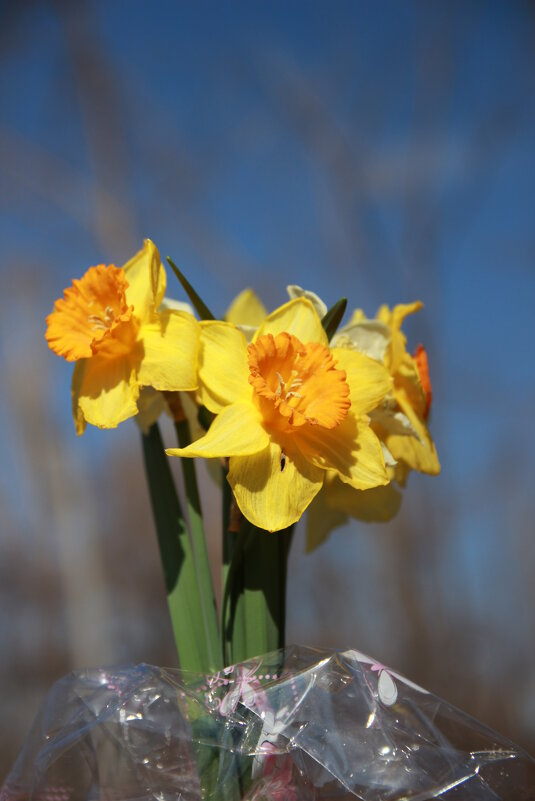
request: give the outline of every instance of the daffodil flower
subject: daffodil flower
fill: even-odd
[[[382,440],[385,457],[391,478],[396,478],[403,484],[410,469],[431,474],[441,472],[435,447],[426,424],[432,400],[432,392],[426,351],[420,344],[412,356],[407,352],[405,336],[401,328],[405,318],[423,307],[420,301],[409,304],[399,304],[391,310],[386,306],[381,306],[375,319],[368,319],[360,309],[355,310],[350,322],[333,336],[332,346],[354,349],[384,364],[392,375],[394,383],[392,393],[370,414],[372,425]],[[249,288],[238,295],[227,311],[225,319],[236,324],[250,341],[265,314],[265,308],[253,290]],[[320,318],[326,314],[327,306],[317,295],[296,285],[288,285],[287,290],[290,299],[302,297],[310,300]],[[388,494],[376,492],[363,499],[357,493],[348,506],[364,510],[364,519],[370,519],[370,498],[374,495],[379,498]],[[392,495],[387,508],[394,509],[398,500]],[[382,511],[378,510],[376,519],[382,518]]]
[[[381,444],[369,425],[369,414],[391,390],[391,379],[384,366],[354,350],[330,348],[320,319],[309,298],[296,298],[273,312],[260,325],[248,346],[244,333],[228,322],[211,321],[201,322],[201,349],[199,359],[199,401],[217,416],[205,436],[186,448],[168,449],[170,455],[211,458],[230,457],[228,478],[242,513],[256,526],[271,531],[283,529],[297,521],[322,486],[327,471],[331,470],[344,482],[361,490],[387,484],[388,478]]]
[[[76,280],[55,303],[53,312],[47,318],[46,338],[51,349],[68,361],[76,362],[72,382],[73,415],[77,433],[82,434],[87,423],[103,428],[115,427],[124,420],[137,414],[140,389],[146,386],[169,391],[192,390],[197,387],[197,357],[200,333],[197,321],[189,314],[169,308],[160,309],[166,286],[166,276],[157,249],[150,240],[146,240],[142,249],[122,268],[102,265],[91,267],[80,280]]]
[[[393,383],[391,396],[372,413],[372,426],[398,463],[392,474],[403,484],[408,468],[435,476],[441,470],[435,446],[427,426],[432,397],[432,392],[426,350],[420,345],[413,356],[407,351],[405,335],[402,330],[402,325],[407,316],[422,308],[422,303],[417,301],[410,304],[398,304],[391,310],[386,304],[380,308],[375,319],[368,319],[361,310],[354,311],[352,321],[333,338],[333,342],[340,347],[354,348],[381,361],[392,375]]]
[[[386,522],[396,515],[400,507],[402,497],[394,482],[403,486],[411,469],[424,473],[435,474],[440,473],[440,465],[434,444],[427,426],[427,421],[432,399],[432,391],[425,349],[420,345],[413,356],[408,352],[402,325],[407,316],[418,311],[423,305],[418,301],[411,304],[396,305],[391,311],[387,306],[381,306],[375,319],[368,319],[361,310],[356,310],[349,324],[340,329],[333,338],[333,345],[342,348],[354,349],[384,364],[393,378],[392,391],[377,408],[370,412],[371,426],[394,461],[388,460],[387,469],[391,484],[362,492],[354,490],[342,483],[331,472],[326,478],[324,491],[316,499],[307,520],[306,545],[307,551],[315,550],[327,537],[333,529],[346,523],[350,517],[369,522]]]
[[[432,474],[439,473],[440,466],[434,445],[426,425],[432,398],[426,350],[420,345],[412,356],[407,352],[405,336],[401,329],[406,316],[419,310],[423,304],[416,302],[412,304],[396,306],[391,312],[386,306],[381,307],[376,318],[368,319],[360,309],[355,311],[350,322],[333,336],[332,347],[356,350],[385,365],[391,374],[393,382],[392,391],[378,406],[369,413],[372,427],[381,440],[390,484],[365,490],[359,490],[339,480],[335,472],[328,471],[324,481],[324,489],[314,500],[307,522],[307,551],[314,550],[327,538],[331,530],[347,522],[350,516],[368,522],[385,522],[393,518],[399,510],[402,496],[393,482],[404,485],[411,469]],[[226,314],[226,319],[238,324],[250,340],[262,318],[263,306],[252,289],[246,289],[231,305]],[[305,297],[311,301],[321,319],[327,311],[326,304],[314,293],[292,284],[286,288],[290,298]],[[248,326],[242,327],[246,313]]]

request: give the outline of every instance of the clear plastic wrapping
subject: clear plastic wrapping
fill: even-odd
[[[455,708],[357,651],[334,653],[292,646],[206,677],[144,665],[106,670],[92,669],[71,674],[56,683],[47,696],[0,794],[1,801],[29,799],[37,801],[146,801],[190,801],[211,800],[292,801],[315,799],[360,799],[364,801],[424,801],[438,798],[454,801],[535,800],[535,761],[522,749]]]

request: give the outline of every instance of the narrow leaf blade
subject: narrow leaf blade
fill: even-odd
[[[181,284],[198,314],[201,320],[215,320],[214,316],[185,277],[169,256],[165,257],[171,268]]]
[[[327,312],[321,321],[329,341],[331,340],[341,321],[346,310],[347,304],[347,298],[342,298],[334,304]]]
[[[169,609],[180,663],[183,669],[207,673],[210,668],[210,661],[203,637],[198,636],[203,629],[203,621],[192,548],[158,425],[154,424],[142,438],[144,462],[166,586]]]

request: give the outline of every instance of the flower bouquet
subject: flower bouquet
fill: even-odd
[[[88,424],[111,429],[132,416],[138,422],[169,607],[181,670],[172,672],[144,665],[123,669],[85,671],[62,680],[52,690],[5,785],[5,798],[82,799],[90,798],[277,799],[457,799],[534,798],[535,762],[517,747],[358,651],[330,654],[285,645],[285,608],[288,558],[294,525],[308,509],[307,549],[315,549],[347,516],[369,521],[388,520],[397,513],[409,471],[437,474],[441,468],[427,424],[433,397],[425,348],[408,353],[403,320],[421,308],[421,302],[381,308],[372,320],[357,308],[344,326],[345,298],[328,308],[314,293],[290,285],[288,302],[268,313],[251,289],[238,296],[222,319],[216,319],[178,268],[167,259],[189,302],[179,302],[166,297],[166,274],[156,247],[150,241],[123,267],[96,265],[64,292],[47,319],[46,339],[52,351],[75,363],[72,382],[73,419],[79,435]],[[210,460],[212,476],[222,485],[222,601],[217,612],[194,462],[195,457]],[[187,510],[183,511],[167,457],[181,459]],[[172,417],[177,447],[164,447],[158,420],[163,412]]]

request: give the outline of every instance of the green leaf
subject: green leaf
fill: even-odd
[[[345,312],[347,305],[347,298],[342,298],[334,304],[327,312],[321,321],[323,327],[327,335],[329,342],[337,330]]]
[[[219,644],[219,633],[217,613],[204,527],[194,461],[190,458],[181,458],[185,489],[192,540],[197,581],[201,607],[203,625],[198,637],[203,631],[208,653],[208,667],[206,672],[214,672],[221,667],[221,658]],[[181,448],[187,447],[191,442],[190,428],[187,419],[175,422],[178,443]]]
[[[172,625],[180,663],[183,669],[208,673],[212,668],[209,650],[202,634],[204,624],[193,552],[185,521],[162,440],[158,424],[154,424],[142,438],[144,461],[163,570]]]
[[[239,534],[234,534],[235,540],[224,589],[222,628],[225,646],[225,663],[239,662],[285,646],[287,564],[292,535],[292,527],[280,532],[272,533],[256,528],[244,519]]]
[[[215,417],[215,415],[211,412],[204,406],[200,405],[198,410],[197,419],[200,426],[206,431],[208,430]]]
[[[248,525],[245,520],[239,532],[224,531],[223,540],[223,593],[221,618],[221,627],[223,658],[224,666],[240,661],[235,655],[246,652],[244,607],[243,600],[239,598],[243,592],[243,568],[244,546],[248,531]]]
[[[214,316],[207,307],[188,281],[169,256],[166,257],[169,264],[185,291],[198,314],[201,320],[215,320]]]

